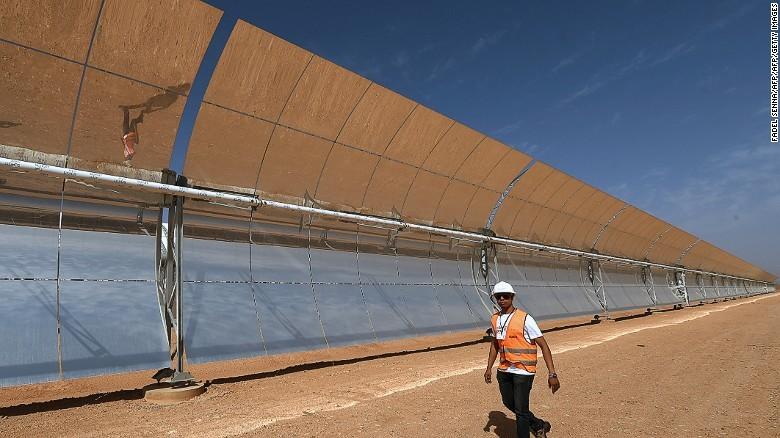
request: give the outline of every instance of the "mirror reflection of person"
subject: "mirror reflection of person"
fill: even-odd
[[[494,286],[492,294],[501,310],[492,316],[492,330],[495,337],[491,345],[486,369],[484,373],[484,381],[489,384],[492,380],[492,366],[500,353],[500,362],[496,375],[503,404],[516,415],[517,436],[521,438],[528,437],[531,431],[535,437],[546,437],[551,428],[550,423],[535,416],[530,409],[530,393],[535,375],[538,354],[537,345],[541,348],[544,360],[548,370],[548,385],[554,394],[560,386],[550,349],[534,319],[524,311],[513,306],[515,291],[509,283],[499,282]]]
[[[124,146],[124,157],[127,161],[131,160],[135,154],[135,146],[141,141],[138,133],[138,124],[143,123],[144,111],[142,110],[137,117],[131,120],[130,117],[130,111],[128,107],[121,107],[123,111],[123,134],[121,138]]]
[[[131,161],[136,152],[135,148],[140,142],[140,137],[138,131],[138,125],[142,123],[145,115],[168,108],[181,96],[188,92],[190,88],[190,83],[183,83],[179,85],[166,88],[163,93],[160,93],[151,97],[142,103],[130,105],[120,105],[119,107],[123,112],[123,128],[122,141],[124,148],[124,156],[126,161]],[[137,117],[131,119],[130,114],[130,110],[141,109]]]

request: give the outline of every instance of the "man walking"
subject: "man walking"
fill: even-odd
[[[551,428],[550,423],[535,417],[529,407],[530,392],[536,372],[537,356],[537,346],[541,347],[544,360],[549,372],[548,384],[553,394],[561,387],[556,373],[551,352],[538,326],[534,319],[524,311],[513,306],[514,290],[510,283],[500,282],[494,286],[492,294],[501,310],[492,316],[492,328],[495,338],[491,345],[487,366],[484,376],[485,382],[489,384],[492,380],[492,367],[499,353],[501,359],[498,367],[497,378],[503,404],[516,415],[517,436],[521,438],[529,436],[529,432],[533,431],[535,437],[546,437]]]

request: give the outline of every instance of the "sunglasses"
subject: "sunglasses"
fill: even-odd
[[[512,300],[513,298],[513,294],[495,294],[496,300]]]

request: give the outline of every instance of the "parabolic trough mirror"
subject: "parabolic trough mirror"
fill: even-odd
[[[0,237],[0,387],[166,366],[277,354],[468,330],[478,333],[488,327],[493,305],[487,292],[501,279],[518,286],[517,302],[541,320],[701,302],[768,292],[776,277],[680,229],[479,132],[239,19],[221,47],[214,42],[214,29],[224,24],[221,11],[196,0],[139,3],[130,9],[120,0],[60,2],[11,0],[0,5]],[[183,168],[168,172],[178,132],[191,133]],[[211,77],[195,79],[205,52],[216,44],[221,54]],[[184,123],[186,107],[195,108],[195,124]],[[202,100],[189,102],[197,87],[205,87]],[[145,53],[127,59],[120,53]]]

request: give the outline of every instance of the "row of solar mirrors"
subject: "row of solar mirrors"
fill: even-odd
[[[516,303],[540,320],[677,305],[686,302],[673,271],[603,262],[596,267],[587,259],[505,246],[489,246],[485,263],[484,244],[421,233],[402,232],[318,218],[208,215],[189,210],[185,215],[183,255],[185,353],[189,364],[311,350],[464,330],[484,331],[494,307],[488,296],[489,287],[499,280],[511,282],[517,290]],[[18,208],[9,213],[14,221],[0,226],[0,275],[4,299],[0,301],[0,385],[5,386],[169,366],[169,347],[156,296],[154,264],[156,212],[102,206],[100,215],[76,201],[65,201],[61,227],[56,210]],[[762,284],[703,275],[688,274],[685,291],[691,303],[769,292]]]

